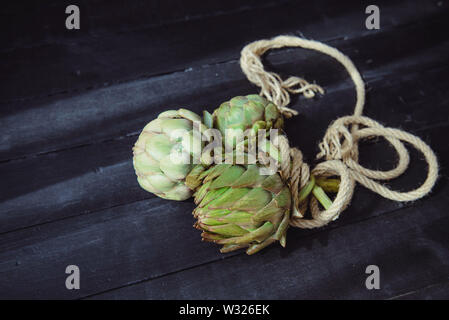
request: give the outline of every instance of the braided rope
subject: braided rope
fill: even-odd
[[[319,42],[291,36],[279,36],[270,40],[262,40],[251,43],[242,49],[240,62],[242,70],[251,82],[261,87],[261,94],[277,105],[281,113],[287,117],[298,114],[287,106],[290,102],[289,93],[301,93],[307,98],[313,98],[318,91],[321,95],[325,91],[317,84],[312,84],[301,78],[293,77],[283,80],[276,74],[265,70],[260,57],[269,50],[285,47],[299,47],[315,50],[331,56],[343,65],[348,72],[355,85],[357,99],[353,115],[341,117],[333,122],[328,128],[322,142],[319,145],[318,159],[326,159],[311,170],[303,160],[302,152],[296,148],[290,148],[288,140],[284,135],[277,136],[274,143],[278,145],[281,155],[280,174],[290,187],[293,199],[293,208],[290,225],[301,228],[314,228],[323,226],[336,219],[349,204],[352,198],[356,182],[386,198],[397,201],[411,201],[419,199],[430,192],[438,177],[438,164],[436,156],[429,146],[418,137],[398,129],[388,128],[369,118],[362,115],[365,98],[364,83],[360,74],[350,59],[338,50]],[[372,137],[383,137],[393,146],[399,157],[396,167],[387,171],[372,170],[358,164],[358,141]],[[403,143],[408,143],[422,153],[428,165],[427,179],[417,188],[407,192],[394,191],[374,180],[390,180],[403,174],[409,165],[410,156]],[[308,195],[312,219],[305,219],[304,214],[307,209],[307,201],[300,201],[299,194],[309,181],[312,175],[317,177],[340,176],[339,189],[330,207],[325,210],[321,210],[315,197]]]

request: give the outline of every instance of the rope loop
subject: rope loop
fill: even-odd
[[[242,69],[249,81],[262,88],[260,94],[273,102],[286,117],[297,115],[297,111],[286,107],[290,102],[290,93],[295,94],[301,93],[307,98],[313,98],[316,93],[324,94],[324,90],[318,85],[309,83],[304,79],[292,76],[283,81],[276,73],[266,71],[261,61],[261,56],[269,50],[285,47],[300,47],[321,52],[334,58],[344,66],[354,83],[357,99],[353,115],[339,118],[329,126],[319,147],[317,158],[325,161],[319,163],[311,170],[303,160],[302,152],[296,148],[290,148],[286,135],[277,135],[273,144],[278,145],[281,155],[280,174],[291,190],[293,203],[290,225],[301,228],[314,228],[323,226],[336,219],[349,204],[352,198],[356,182],[386,198],[397,201],[411,201],[419,199],[429,193],[436,182],[438,175],[438,164],[436,156],[429,146],[418,137],[399,129],[388,128],[369,118],[362,115],[365,98],[365,86],[360,74],[350,59],[338,50],[320,42],[291,36],[279,36],[273,39],[256,41],[248,45],[242,50],[240,62]],[[358,141],[375,137],[383,137],[392,145],[399,157],[396,167],[387,171],[374,170],[363,167],[358,162]],[[427,178],[418,188],[405,192],[391,190],[375,180],[390,180],[398,177],[407,170],[410,158],[404,142],[409,144],[422,153],[428,165]],[[326,210],[321,210],[316,198],[309,193],[304,200],[300,191],[306,189],[312,179],[339,175],[340,182],[338,191],[331,205]],[[309,206],[312,218],[305,218],[305,212]]]

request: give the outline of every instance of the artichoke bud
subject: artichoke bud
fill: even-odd
[[[250,129],[250,133],[255,135],[259,129],[281,129],[283,126],[283,120],[282,115],[274,104],[261,96],[253,94],[254,95],[240,96],[235,97],[230,100],[223,103],[213,112],[212,118],[213,126],[219,130],[225,138],[225,143],[232,146],[236,146],[235,134],[230,134],[228,139],[227,131],[231,129],[242,132],[247,132],[246,130]]]
[[[262,175],[257,165],[218,164],[207,169],[200,165],[194,168],[187,177],[186,181],[188,186],[196,191],[194,196],[197,207],[194,211],[194,215],[197,219],[195,227],[202,230],[202,239],[223,245],[221,252],[228,252],[242,248],[247,248],[247,253],[252,254],[279,240],[284,247],[285,245],[286,230],[288,229],[291,204],[291,196],[289,188],[282,180],[278,173],[270,175]]]
[[[158,118],[152,121],[145,126],[133,148],[133,163],[138,182],[142,188],[157,195],[162,198],[174,200],[184,200],[188,198],[192,195],[192,189],[185,185],[185,180],[194,165],[194,159],[200,157],[201,149],[202,145],[201,138],[197,139],[194,126],[198,127],[200,131],[205,129],[201,122],[201,118],[195,113],[185,109],[178,110],[169,110],[159,114]]]

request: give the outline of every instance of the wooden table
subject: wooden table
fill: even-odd
[[[116,299],[362,299],[449,298],[449,187],[448,183],[449,95],[448,79],[449,37],[449,1],[377,1],[380,11],[380,30],[367,30],[365,24],[367,2],[351,1],[236,1],[165,1],[158,4],[139,1],[104,0],[80,3],[81,30],[65,29],[65,7],[73,2],[52,0],[27,5],[14,3],[2,5],[2,31],[4,35],[0,52],[1,104],[0,129],[0,298]],[[252,257],[239,252],[221,255],[216,245],[200,242],[200,232],[193,228],[193,201],[173,202],[156,197],[138,187],[132,164],[132,147],[144,125],[168,108],[187,107],[196,112],[213,109],[230,97],[259,92],[246,79],[239,67],[239,52],[246,43],[280,34],[302,35],[334,46],[352,58],[366,81],[367,99],[365,114],[390,127],[398,127],[422,137],[438,153],[442,174],[431,195],[414,203],[398,203],[384,199],[359,185],[351,205],[338,220],[323,228],[309,231],[289,228],[286,249],[275,244]],[[283,76],[296,75],[322,85],[326,91],[324,95],[311,100],[295,97],[290,107],[299,111],[300,115],[287,121],[286,130],[293,144],[303,151],[309,163],[313,163],[318,143],[332,120],[352,112],[355,101],[354,88],[345,70],[329,57],[302,49],[286,49],[270,53],[266,58],[267,67]],[[370,168],[389,169],[398,159],[385,141],[362,143],[361,162]],[[427,170],[423,157],[411,150],[412,162],[407,174],[390,184],[395,188],[408,191],[423,181]],[[78,265],[81,277],[80,290],[66,290],[67,265]],[[366,290],[367,265],[377,265],[380,270],[380,290]]]

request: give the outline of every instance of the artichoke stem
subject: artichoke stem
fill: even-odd
[[[301,189],[299,193],[299,203],[302,203],[308,196],[313,189],[315,185],[315,179],[312,175],[309,181],[304,188]]]
[[[317,179],[316,180],[316,184],[322,188],[326,192],[337,193],[339,189],[340,179],[333,179],[319,178]]]
[[[315,185],[315,186],[312,191],[312,192],[315,197],[326,210],[332,205],[332,201],[327,195],[322,188],[317,185]]]

